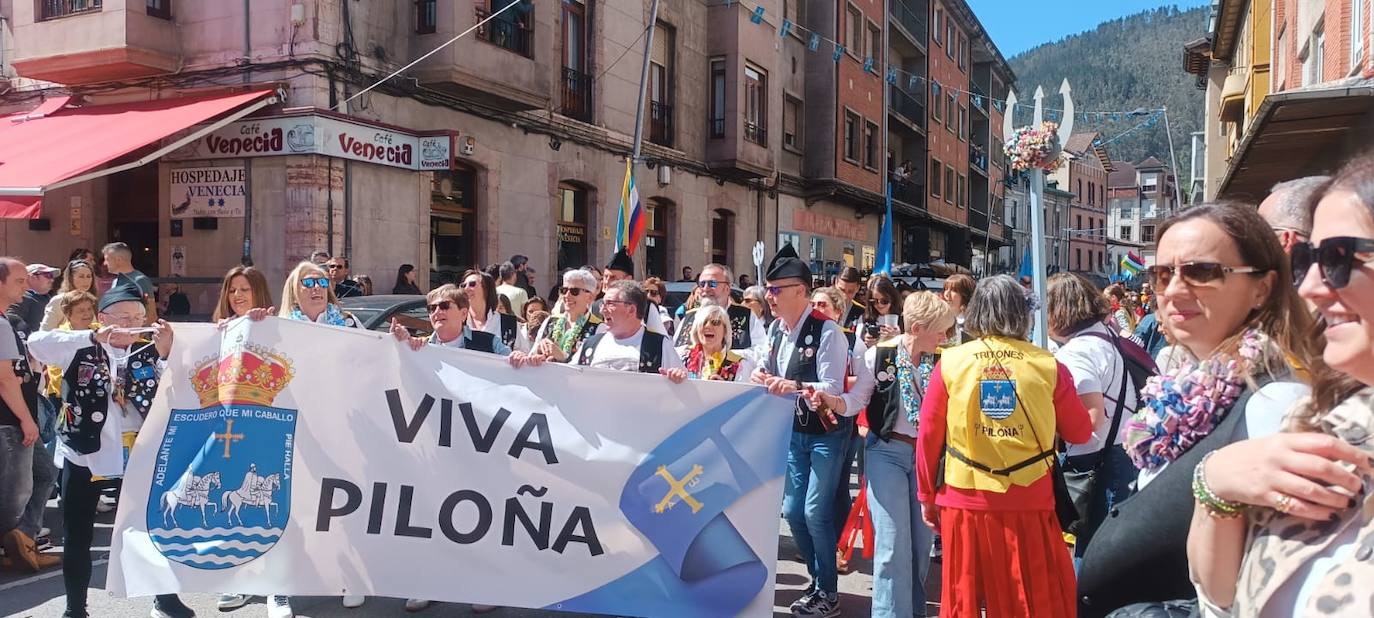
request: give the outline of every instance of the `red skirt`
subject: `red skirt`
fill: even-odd
[[[979,511],[945,507],[940,510],[940,526],[943,545],[941,617],[978,618],[983,606],[989,618],[1035,617],[1073,617],[1076,611],[1074,599],[1076,584],[1071,556],[1053,511]]]

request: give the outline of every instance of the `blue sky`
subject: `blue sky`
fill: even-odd
[[[1090,30],[1102,22],[1162,6],[1176,5],[1183,9],[1206,5],[1210,0],[1178,0],[1172,1],[1150,0],[1043,0],[1036,2],[1021,0],[967,0],[1005,57],[1009,58],[1040,44],[1058,40],[1064,36]]]

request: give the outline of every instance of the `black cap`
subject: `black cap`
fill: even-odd
[[[137,286],[132,284],[121,284],[113,287],[103,294],[99,300],[98,309],[103,312],[113,305],[122,302],[128,301],[143,302],[143,295]]]
[[[812,277],[810,269],[799,257],[792,245],[788,243],[779,250],[770,263],[765,275],[766,281],[774,281],[791,278],[801,279],[809,285]]]
[[[634,265],[631,258],[624,248],[620,248],[610,259],[605,268],[608,270],[617,270],[628,274],[633,275],[634,271]]]

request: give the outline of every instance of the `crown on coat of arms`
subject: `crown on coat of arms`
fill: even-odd
[[[275,398],[287,385],[294,375],[292,364],[286,357],[268,348],[253,344],[245,344],[230,353],[208,358],[197,364],[191,378],[192,386],[197,393],[202,407],[207,407],[217,404],[244,404],[270,406]]]

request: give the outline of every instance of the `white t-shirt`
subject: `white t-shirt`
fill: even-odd
[[[1124,361],[1115,346],[1109,341],[1086,333],[1098,333],[1110,337],[1111,333],[1107,326],[1097,323],[1080,332],[1058,348],[1054,353],[1057,360],[1068,368],[1073,377],[1076,394],[1100,393],[1104,399],[1104,418],[1095,425],[1092,438],[1084,444],[1069,444],[1067,452],[1068,457],[1099,452],[1108,442],[1108,432],[1118,404],[1117,397],[1121,392],[1122,380],[1128,380]],[[1118,428],[1118,435],[1111,437],[1111,444],[1120,444],[1126,419],[1137,410],[1140,385],[1127,384],[1124,399],[1123,417]]]
[[[642,325],[631,337],[623,339],[616,338],[608,330],[606,336],[602,337],[592,355],[590,367],[630,372],[639,372],[640,350],[646,328]],[[661,363],[662,369],[685,368],[682,360],[669,340],[665,340],[663,346],[663,357]]]
[[[524,289],[513,285],[502,284],[496,287],[498,294],[503,295],[510,301],[513,313],[518,316],[523,315],[523,310],[524,306],[528,300],[528,294]]]

